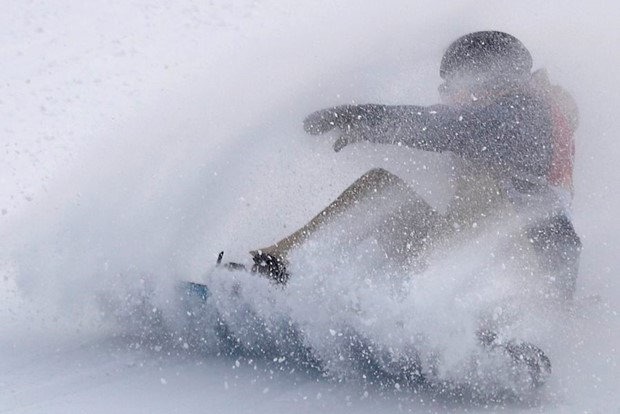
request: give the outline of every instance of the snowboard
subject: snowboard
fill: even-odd
[[[398,387],[427,388],[435,389],[456,388],[458,384],[447,384],[434,380],[432,373],[423,372],[413,357],[403,363],[395,362],[385,365],[385,360],[389,359],[389,355],[382,355],[373,345],[360,336],[352,334],[350,342],[351,346],[350,354],[358,363],[358,367],[365,381],[373,382],[382,385],[394,385],[398,383]],[[514,339],[508,340],[501,340],[495,332],[488,330],[479,330],[477,335],[481,348],[486,352],[507,356],[507,360],[511,361],[505,369],[513,371],[515,376],[520,375],[520,389],[536,390],[543,386],[551,374],[551,360],[541,348],[531,343]],[[186,298],[188,303],[197,303],[204,308],[209,305],[212,293],[206,284],[186,281],[179,284],[179,289]],[[300,358],[306,365],[310,359],[314,368],[321,369],[321,362],[313,358],[311,349],[304,349]],[[228,339],[233,339],[230,343],[234,345],[234,334],[226,327],[224,322],[220,322],[220,328],[225,332]],[[291,336],[300,338],[300,344],[304,332],[293,332]]]

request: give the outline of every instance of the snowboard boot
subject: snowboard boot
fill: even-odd
[[[290,275],[287,270],[285,260],[278,256],[265,253],[259,250],[259,251],[252,252],[254,265],[252,267],[252,272],[258,273],[278,284],[285,285],[289,279]]]
[[[498,336],[495,332],[488,330],[480,330],[478,333],[478,339],[483,346],[490,349],[501,348],[510,358],[515,366],[522,366],[526,368],[530,378],[533,388],[537,388],[543,385],[551,373],[551,362],[547,355],[538,347],[530,343],[514,340],[503,342],[498,341]]]
[[[542,350],[533,344],[525,342],[511,341],[503,346],[506,351],[510,356],[515,364],[525,364],[527,368],[533,387],[537,388],[543,385],[551,373],[551,364],[550,360]]]

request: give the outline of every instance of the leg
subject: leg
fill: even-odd
[[[355,242],[369,236],[375,236],[388,255],[402,261],[421,251],[430,229],[434,227],[439,215],[400,178],[382,169],[373,169],[357,180],[349,187],[333,202],[300,229],[271,246],[251,252],[257,264],[280,265],[284,269],[287,255],[293,249],[301,245],[320,230],[340,219],[353,218],[356,223],[363,219],[364,225],[359,227],[366,228],[363,232],[351,230],[346,236],[348,242]]]
[[[546,220],[527,230],[527,234],[532,243],[539,258],[539,262],[550,279],[558,298],[566,300],[570,300],[573,296],[576,288],[580,254],[582,245],[579,237],[576,233],[570,220],[564,215],[558,215]]]

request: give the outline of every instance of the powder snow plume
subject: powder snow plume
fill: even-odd
[[[477,350],[475,333],[480,321],[504,325],[502,334],[538,343],[553,360],[553,375],[533,404],[542,412],[617,412],[618,317],[620,233],[616,131],[620,130],[616,75],[619,7],[612,2],[525,1],[512,5],[488,1],[358,3],[354,2],[303,1],[288,5],[274,0],[238,2],[181,0],[167,5],[156,1],[25,2],[9,0],[0,19],[1,47],[0,123],[2,150],[0,166],[0,354],[11,356],[0,360],[0,411],[13,412],[95,412],[99,410],[169,412],[183,405],[194,411],[208,407],[224,412],[270,411],[343,412],[475,410],[480,408],[399,391],[374,391],[358,384],[363,373],[354,363],[352,343],[373,343],[387,365],[407,358],[415,347],[426,366],[441,355],[437,375],[443,380],[462,379],[471,374],[467,361]],[[578,287],[579,307],[568,311],[540,304],[529,293],[538,293],[537,285],[511,279],[514,269],[499,267],[480,252],[490,243],[484,236],[477,245],[464,246],[416,277],[391,269],[372,253],[357,261],[327,260],[339,250],[333,234],[296,252],[290,289],[278,290],[261,278],[213,269],[219,251],[229,260],[249,262],[248,250],[269,245],[305,223],[358,177],[372,168],[384,168],[404,179],[439,210],[446,207],[451,163],[447,157],[397,148],[359,144],[334,154],[332,137],[308,137],[300,126],[304,116],[316,109],[345,103],[430,104],[437,102],[438,70],[444,47],[463,33],[490,29],[507,31],[522,40],[532,52],[535,68],[546,67],[553,82],[569,90],[579,105],[573,220],[584,244]],[[236,335],[265,348],[275,339],[290,338],[290,323],[304,332],[289,342],[327,363],[328,377],[299,374],[299,368],[263,357],[218,355],[216,315],[202,314],[203,336],[187,325],[187,309],[178,306],[177,281],[208,281],[223,299],[240,286],[241,295],[216,305]],[[521,403],[498,402],[503,409],[529,409]],[[502,362],[489,360],[486,373]]]

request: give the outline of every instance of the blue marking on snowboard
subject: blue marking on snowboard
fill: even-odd
[[[182,287],[185,291],[187,296],[197,298],[198,298],[205,303],[210,295],[210,292],[207,286],[203,284],[192,282],[183,282]]]

